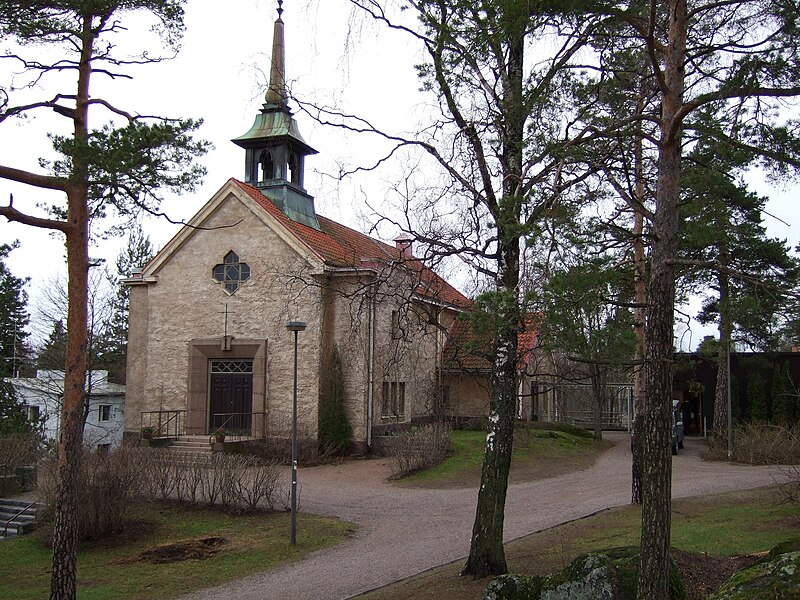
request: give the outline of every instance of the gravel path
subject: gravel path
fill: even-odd
[[[387,483],[388,465],[385,460],[351,461],[341,465],[300,469],[298,478],[301,488],[301,511],[338,517],[358,524],[358,533],[342,545],[315,553],[303,561],[185,596],[183,600],[197,600],[220,596],[248,600],[281,599],[304,600],[343,599],[467,556],[477,496],[477,488],[458,490],[429,490],[398,488]],[[605,437],[617,443],[585,471],[546,480],[510,485],[506,506],[505,541],[630,502],[630,470],[629,437],[623,433],[606,433]],[[673,459],[673,497],[684,497],[758,487],[774,483],[775,473],[768,468],[703,462],[698,455],[703,441],[686,438],[686,449]]]

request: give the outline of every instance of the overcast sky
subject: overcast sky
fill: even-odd
[[[92,95],[106,97],[121,108],[133,112],[205,119],[199,135],[213,143],[215,148],[201,160],[209,172],[196,194],[168,198],[163,207],[173,220],[189,219],[230,177],[244,179],[244,151],[229,140],[246,132],[264,101],[276,2],[261,0],[238,0],[229,3],[189,2],[186,8],[186,33],[177,59],[132,70],[135,79],[109,82],[96,74]],[[416,57],[403,44],[385,43],[393,37],[384,33],[380,44],[374,31],[352,32],[344,3],[292,1],[284,2],[287,54],[287,77],[293,93],[313,101],[334,103],[354,114],[372,114],[377,124],[394,127],[415,117],[414,93],[418,86],[413,68]],[[296,110],[302,136],[320,152],[307,161],[306,189],[315,196],[318,212],[362,230],[366,227],[366,198],[377,204],[384,193],[381,179],[373,177],[344,183],[329,175],[339,172],[338,162],[367,164],[376,151],[364,138],[357,144],[344,138],[342,131],[321,126]],[[64,248],[60,235],[0,220],[0,241],[20,240],[21,248],[13,252],[7,264],[15,275],[32,277],[28,290],[35,304],[39,288],[64,269]],[[67,121],[43,110],[33,118],[4,124],[0,130],[0,163],[37,172],[39,157],[48,157],[47,131],[66,132]],[[13,192],[16,208],[45,216],[34,206],[50,197],[46,192],[0,179],[0,201],[5,202]],[[162,247],[179,227],[151,219],[144,224],[156,248]],[[93,257],[104,258],[112,264],[124,240],[116,239],[101,244],[92,251]],[[91,115],[91,126],[99,126],[111,117],[99,109]],[[52,98],[56,85],[34,91],[38,98]],[[9,77],[9,65],[0,63],[0,76]],[[60,91],[71,94],[75,83],[67,82]]]
[[[136,69],[132,81],[116,80],[109,83],[96,76],[93,96],[103,95],[130,112],[205,119],[199,135],[213,143],[215,148],[202,160],[209,172],[197,194],[167,199],[163,207],[174,220],[188,219],[231,177],[244,178],[244,151],[229,141],[249,130],[264,96],[276,2],[265,0],[236,0],[228,2],[187,2],[186,33],[177,59]],[[366,115],[375,125],[396,131],[412,131],[426,109],[413,66],[422,58],[401,34],[371,27],[353,29],[346,2],[330,1],[287,0],[284,4],[287,76],[294,95],[321,103],[335,104],[351,114]],[[341,130],[320,126],[299,112],[296,116],[305,140],[320,152],[307,161],[306,189],[315,197],[319,213],[365,231],[370,213],[365,200],[376,206],[391,198],[385,174],[377,173],[341,182],[331,175],[338,172],[340,162],[367,165],[380,149],[363,137],[347,138]],[[13,252],[7,264],[15,275],[32,277],[28,290],[35,304],[41,287],[63,269],[63,241],[48,232],[1,221],[0,241],[20,240],[21,248]],[[46,156],[49,144],[45,134],[65,125],[66,121],[44,112],[35,118],[0,126],[0,164],[36,171],[39,157]],[[770,235],[787,239],[793,246],[800,242],[797,184],[776,190],[754,176],[755,190],[772,197],[767,210],[778,218],[765,217]],[[34,205],[48,198],[42,191],[0,180],[0,201],[5,203],[13,192],[17,208],[35,213]],[[156,248],[162,247],[177,230],[177,226],[151,220],[144,225]],[[123,240],[109,240],[93,250],[93,256],[113,263]],[[110,117],[97,110],[90,125],[99,126]],[[55,86],[37,91],[40,98],[52,98]],[[382,230],[381,235],[389,241],[397,232]],[[9,77],[8,65],[0,65],[0,76]],[[695,347],[702,335],[698,331],[690,337]],[[61,91],[71,92],[74,84],[69,82]]]

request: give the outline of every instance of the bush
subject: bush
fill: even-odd
[[[276,509],[281,496],[280,471],[277,461],[253,456],[219,453],[178,457],[166,450],[150,448],[145,454],[147,476],[143,478],[142,493],[145,498],[166,500],[173,498],[189,503],[220,504],[226,508],[235,510]]]
[[[388,451],[393,478],[399,478],[421,470],[435,466],[444,460],[449,452],[451,427],[442,421],[429,424],[413,427],[406,431],[402,431],[392,435]]]
[[[127,523],[129,513],[136,499],[151,500],[177,500],[191,503],[220,504],[229,510],[283,509],[283,489],[280,481],[281,470],[275,461],[264,460],[257,457],[218,453],[203,455],[178,456],[164,449],[124,447],[110,453],[84,452],[81,465],[78,494],[78,535],[80,540],[96,540],[120,531]],[[39,487],[40,501],[46,506],[40,513],[44,536],[49,538],[52,531],[52,518],[55,499],[55,461],[46,461]]]
[[[734,427],[733,458],[734,462],[757,465],[800,464],[800,428],[796,427],[792,428],[760,423],[747,423]],[[723,431],[722,435],[715,436],[709,439],[705,458],[712,460],[727,460],[727,438]]]
[[[17,468],[35,465],[40,455],[41,443],[40,437],[37,433],[31,432],[13,433],[0,436],[0,474],[13,474]]]
[[[128,515],[141,486],[143,472],[147,465],[145,454],[139,448],[123,447],[114,452],[108,453],[92,452],[85,448],[82,456],[78,485],[78,503],[77,526],[79,540],[95,540],[120,531],[126,523]],[[46,533],[50,534],[52,525],[51,519],[55,502],[55,459],[45,462],[44,477],[40,478],[39,492],[40,500],[46,506],[42,514]]]

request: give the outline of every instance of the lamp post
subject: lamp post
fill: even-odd
[[[291,491],[291,544],[296,545],[297,489],[297,402],[298,380],[298,334],[306,328],[306,323],[301,321],[289,321],[286,325],[287,330],[294,333],[294,370],[292,424],[292,438],[291,461],[292,474]]]

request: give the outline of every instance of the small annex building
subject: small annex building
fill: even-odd
[[[143,269],[125,281],[130,287],[130,304],[125,432],[138,436],[141,426],[156,426],[156,435],[209,435],[218,429],[247,438],[287,437],[291,428],[295,333],[287,329],[287,322],[304,322],[305,329],[297,333],[298,417],[300,436],[317,438],[320,393],[331,373],[331,356],[336,346],[343,364],[346,411],[356,446],[370,446],[373,426],[435,414],[441,399],[439,375],[444,337],[458,314],[470,308],[471,301],[413,256],[412,240],[402,236],[389,245],[315,213],[314,199],[304,188],[305,160],[316,152],[302,137],[289,108],[284,81],[283,23],[279,15],[274,27],[273,60],[266,100],[250,131],[232,141],[245,151],[245,181],[230,178]]]
[[[469,319],[462,318],[454,321],[447,334],[443,350],[441,373],[443,414],[454,419],[471,419],[489,415],[491,360],[491,341],[488,336],[476,333]],[[553,389],[554,373],[551,354],[539,346],[539,316],[530,313],[524,320],[522,328],[517,337],[517,398],[514,416],[521,420],[558,420],[554,412]]]
[[[125,386],[108,382],[108,370],[92,370],[87,375],[87,402],[84,432],[84,444],[93,450],[114,450],[122,444],[125,403]],[[49,441],[58,442],[60,435],[60,419],[64,390],[64,371],[56,370],[38,370],[35,377],[27,378],[9,378],[5,380],[12,385],[19,400],[23,404],[27,420],[41,424],[43,436]]]

